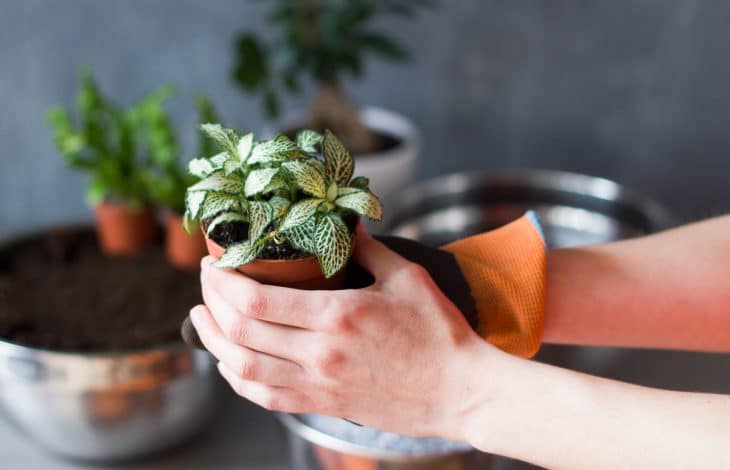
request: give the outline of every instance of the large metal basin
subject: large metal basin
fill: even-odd
[[[6,416],[30,437],[54,453],[77,459],[102,461],[125,459],[155,452],[179,443],[202,429],[219,401],[221,386],[215,365],[207,353],[190,349],[180,342],[142,350],[110,353],[68,353],[24,346],[0,339],[0,404]],[[32,236],[14,239],[0,247],[0,253],[14,244],[32,241]]]

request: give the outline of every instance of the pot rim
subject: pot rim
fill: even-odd
[[[258,262],[265,264],[277,264],[288,263],[305,262],[310,263],[313,259],[317,260],[315,256],[310,254],[310,255],[301,258],[291,259],[262,259],[257,257],[248,264]],[[208,236],[201,225],[201,229],[206,240],[220,248],[220,249],[225,250],[226,248],[219,244],[214,240]]]
[[[400,113],[377,106],[361,106],[360,115],[365,125],[372,130],[393,136],[400,140],[399,144],[385,151],[360,154],[355,154],[354,157],[369,161],[376,160],[388,160],[405,148],[411,147],[415,148],[414,154],[418,154],[420,150],[422,139],[421,133],[411,119]],[[278,133],[300,126],[306,114],[306,108],[292,110],[285,114],[282,118],[275,121],[272,126],[266,128],[264,134],[272,137]]]
[[[6,338],[0,337],[0,349],[4,349],[24,353],[35,353],[39,352],[66,357],[111,359],[159,351],[172,352],[190,348],[182,340],[163,343],[154,346],[108,351],[90,351],[86,352],[76,351],[70,351],[32,346],[12,341]],[[53,225],[27,230],[8,236],[0,238],[0,250],[4,250],[13,245],[25,242],[43,233],[54,232],[66,233],[82,231],[94,231],[94,225],[80,221],[66,224]]]
[[[277,412],[276,416],[290,432],[307,441],[330,450],[363,457],[394,462],[424,462],[455,455],[465,454],[478,451],[464,443],[465,448],[460,450],[456,449],[445,452],[437,452],[425,454],[414,454],[389,450],[376,449],[353,443],[337,437],[332,436],[307,424],[296,414]]]

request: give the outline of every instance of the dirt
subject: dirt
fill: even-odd
[[[129,350],[178,341],[180,324],[192,306],[202,302],[198,274],[176,270],[167,263],[162,247],[152,248],[131,257],[107,258],[99,251],[93,231],[51,232],[0,251],[0,337],[22,344],[58,350],[87,352]]]

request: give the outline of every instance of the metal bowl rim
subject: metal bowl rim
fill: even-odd
[[[445,452],[437,452],[426,454],[411,454],[403,452],[376,449],[357,444],[332,436],[309,425],[302,421],[298,415],[278,412],[277,417],[290,432],[309,442],[327,449],[343,453],[380,460],[385,460],[393,462],[420,462],[476,452],[476,449],[471,448],[460,450],[453,450]]]
[[[582,195],[609,202],[625,203],[645,214],[656,230],[664,229],[675,225],[674,217],[662,206],[653,200],[612,180],[606,178],[571,172],[536,168],[515,168],[484,172],[457,172],[435,177],[410,185],[403,190],[402,204],[394,210],[394,220],[400,220],[397,216],[417,206],[427,199],[469,190],[488,185],[498,186],[521,185]],[[596,185],[600,185],[605,191],[596,191]],[[392,222],[392,226],[398,226],[399,222]],[[612,197],[607,196],[608,192],[612,193]],[[567,187],[560,187],[561,183]]]

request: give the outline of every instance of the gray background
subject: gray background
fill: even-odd
[[[391,30],[413,53],[413,62],[406,66],[369,61],[367,80],[346,85],[357,102],[388,107],[412,117],[424,133],[426,142],[419,178],[460,170],[486,170],[510,167],[540,167],[576,171],[615,179],[661,201],[686,221],[730,210],[730,52],[730,2],[685,0],[583,1],[514,0],[510,1],[442,0],[440,8],[425,13],[413,22],[387,20],[377,26]],[[171,105],[189,150],[195,135],[190,97],[198,89],[211,94],[229,125],[257,130],[264,124],[256,99],[240,94],[230,81],[231,42],[236,32],[249,27],[263,32],[261,9],[241,0],[0,0],[0,235],[45,225],[90,217],[83,200],[84,178],[65,169],[53,148],[43,116],[50,104],[72,104],[77,83],[76,72],[81,63],[92,65],[104,90],[123,103],[130,103],[160,83],[175,82],[179,95]],[[142,468],[200,468],[213,461],[223,468],[284,468],[284,445],[269,415],[238,399],[204,441],[144,464]],[[656,386],[727,393],[727,356],[647,352],[640,355],[595,351],[613,356],[607,369],[572,362],[574,368]],[[37,452],[31,443],[0,426],[8,468],[77,468]],[[555,347],[546,349],[543,356],[557,362],[569,352]],[[306,102],[297,98],[286,105],[299,107]],[[698,374],[674,374],[678,367]]]
[[[730,3],[718,1],[668,0],[611,2],[591,1],[502,1],[462,0],[445,2],[412,22],[390,19],[377,25],[392,32],[413,52],[413,63],[403,66],[374,60],[367,63],[367,79],[346,85],[359,103],[382,105],[412,117],[425,133],[426,145],[418,178],[467,168],[485,170],[507,167],[544,167],[582,172],[615,179],[663,202],[686,220],[727,211],[730,206],[730,91],[729,41]],[[172,106],[180,128],[190,143],[194,124],[190,96],[199,88],[213,96],[228,124],[258,130],[264,124],[257,99],[239,93],[229,79],[232,39],[237,31],[250,27],[263,32],[261,1],[254,6],[241,0],[148,0],[120,1],[76,0],[0,0],[0,235],[56,222],[89,217],[82,195],[84,179],[65,169],[53,148],[43,116],[50,104],[71,104],[77,83],[76,72],[81,63],[93,66],[104,89],[122,103],[129,103],[163,81],[177,84],[179,94]],[[288,107],[304,104],[301,99],[288,102]]]

